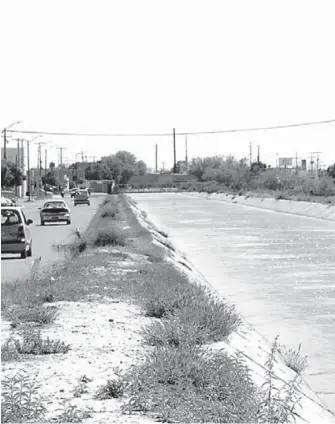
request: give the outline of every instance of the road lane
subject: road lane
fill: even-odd
[[[137,201],[140,207],[148,212],[150,218],[165,230],[176,247],[187,254],[190,260],[220,294],[236,304],[238,311],[261,333],[271,341],[280,334],[280,342],[294,348],[302,342],[302,352],[308,355],[309,366],[305,374],[306,380],[320,396],[327,405],[335,410],[335,222],[306,218],[215,201],[209,201],[181,194],[135,194],[131,196]]]
[[[70,208],[72,219],[71,226],[64,223],[54,224],[46,224],[43,228],[40,224],[39,210],[37,209],[42,206],[45,200],[37,200],[31,203],[23,203],[25,215],[33,220],[33,224],[30,226],[32,234],[33,248],[33,256],[24,260],[15,255],[2,255],[1,260],[1,281],[10,281],[27,278],[30,274],[30,272],[34,259],[41,257],[41,268],[45,268],[63,258],[62,254],[58,254],[53,247],[54,244],[69,243],[77,226],[82,233],[86,228],[97,210],[103,195],[92,195],[90,199],[91,205],[79,205],[74,208],[73,201],[70,197],[65,197],[64,199]]]

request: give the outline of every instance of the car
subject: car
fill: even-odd
[[[66,222],[68,226],[71,222],[71,215],[70,210],[67,204],[62,200],[55,200],[57,199],[45,202],[42,208],[39,208],[40,212],[40,216],[41,226],[44,226],[48,222]]]
[[[24,259],[32,256],[32,240],[29,226],[34,222],[30,219],[27,219],[21,207],[9,206],[1,206],[1,253],[8,254],[20,254],[21,258]]]
[[[80,190],[79,192],[75,194],[74,199],[74,206],[76,206],[79,204],[87,204],[89,207],[90,203],[89,196],[87,191],[85,190]]]
[[[73,188],[69,191],[70,193],[71,198],[75,196],[75,194],[79,192],[79,189],[77,188]]]

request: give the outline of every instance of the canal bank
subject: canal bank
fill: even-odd
[[[254,328],[271,341],[279,334],[281,342],[289,347],[295,348],[302,342],[302,353],[308,355],[308,368],[305,375],[306,380],[328,406],[334,409],[335,401],[335,337],[333,329],[335,324],[335,224],[329,221],[304,218],[288,214],[278,214],[219,201],[210,202],[183,194],[144,194],[132,196],[156,224],[169,234],[169,238],[179,250],[186,253],[189,259],[221,295],[236,304],[237,309]]]

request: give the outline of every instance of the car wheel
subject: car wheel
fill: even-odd
[[[32,257],[32,246],[31,245],[28,251],[27,254],[28,257]]]
[[[43,221],[41,221],[41,226],[44,226],[45,224],[45,222]]]
[[[88,206],[90,206],[90,202],[88,202]]]
[[[27,257],[27,253],[26,249],[20,252],[22,253],[20,254],[21,258],[22,259],[26,259]]]
[[[67,223],[67,225],[70,225],[71,224],[71,220],[68,220]]]

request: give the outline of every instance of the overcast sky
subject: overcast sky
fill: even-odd
[[[335,2],[318,0],[272,1],[205,0],[133,1],[6,0],[0,3],[1,76],[0,127],[4,128],[16,121],[23,121],[15,129],[39,131],[102,133],[148,133],[187,132],[267,126],[335,119],[335,69],[334,52],[335,30],[334,20]],[[239,158],[249,156],[249,143],[253,141],[253,156],[256,157],[259,143],[262,160],[275,166],[277,152],[282,157],[296,156],[307,159],[311,152],[321,151],[320,160],[325,164],[335,163],[335,123],[281,130],[232,134],[188,136],[189,157],[231,153]],[[123,149],[131,151],[150,166],[154,166],[155,142],[158,146],[160,165],[173,166],[173,142],[171,137],[120,138],[45,136],[40,140],[68,148],[64,152],[71,163],[81,149],[89,156],[101,156]],[[185,137],[177,136],[177,159],[184,159]],[[57,149],[49,147],[49,158],[57,161]],[[36,164],[36,145],[32,153],[32,165]],[[11,141],[8,146],[14,148],[15,142]]]

